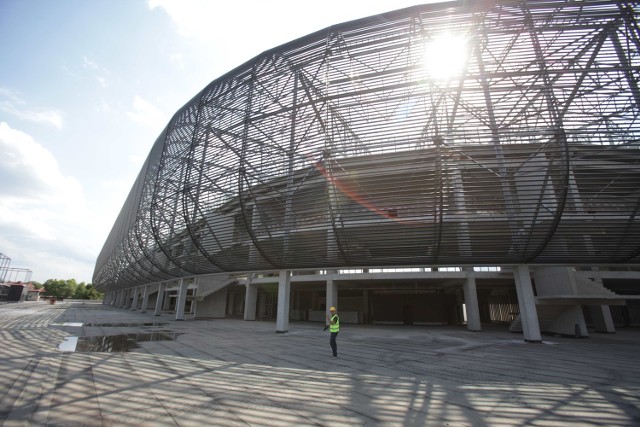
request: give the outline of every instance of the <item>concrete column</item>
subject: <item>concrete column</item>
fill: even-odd
[[[363,318],[362,320],[364,324],[369,323],[369,311],[370,313],[369,306],[369,291],[367,290],[363,290]]]
[[[181,278],[179,282],[178,298],[177,299],[176,305],[175,320],[183,320],[187,294],[188,286],[188,281]]]
[[[462,269],[467,272],[467,278],[463,287],[466,312],[467,322],[467,329],[471,331],[481,331],[481,326],[480,317],[477,294],[475,274],[472,268],[466,268]]]
[[[616,332],[614,323],[612,317],[610,307],[607,305],[590,305],[590,310],[595,328],[596,332],[610,333],[614,333]]]
[[[250,282],[253,277],[252,275],[247,278],[245,297],[244,320],[249,321],[255,321],[256,319],[257,298],[258,294],[258,286]]]
[[[156,302],[154,314],[156,316],[160,316],[161,314],[163,304],[165,295],[166,283],[160,283],[158,289],[158,294],[156,300]]]
[[[120,292],[122,292],[122,296],[121,301],[119,307],[122,308],[126,308],[128,296],[128,289],[124,289]]]
[[[149,286],[151,285],[145,285],[143,288],[143,295],[142,302],[141,313],[146,313],[149,300]]]
[[[329,277],[326,282],[326,306],[325,310],[326,314],[329,314],[329,309],[332,305],[338,308],[338,296],[337,285],[334,281],[332,275],[336,273],[336,270],[326,270]],[[325,322],[328,324],[328,321]]]
[[[290,272],[286,270],[281,270],[279,276],[278,297],[277,308],[276,331],[278,333],[284,333],[288,332],[289,318],[290,283]]]
[[[541,337],[532,285],[528,265],[518,265],[514,267],[514,275],[518,301],[520,312],[520,317],[522,321],[524,340],[528,342],[537,343],[542,342]]]
[[[192,297],[190,307],[190,313],[191,315],[195,315],[197,303],[196,298],[198,289],[197,288],[193,288],[192,291]]]
[[[133,295],[132,299],[131,308],[130,306],[131,311],[135,311],[137,308],[138,292],[138,288],[133,288]]]

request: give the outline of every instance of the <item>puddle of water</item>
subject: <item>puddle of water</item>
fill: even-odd
[[[158,333],[157,331],[152,333],[144,333],[115,335],[88,337],[68,337],[58,346],[58,350],[65,352],[125,352],[137,347],[137,342],[154,341],[167,341],[174,340],[178,334],[169,332]]]

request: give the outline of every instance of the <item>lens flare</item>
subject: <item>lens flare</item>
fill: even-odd
[[[429,78],[433,80],[447,80],[459,76],[463,70],[467,57],[467,39],[464,37],[450,34],[446,34],[438,37],[426,43],[423,58],[423,65]]]

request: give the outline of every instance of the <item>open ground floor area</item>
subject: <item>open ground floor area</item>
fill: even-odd
[[[484,325],[481,333],[459,326],[343,324],[337,338],[339,357],[331,357],[328,334],[319,323],[291,320],[287,334],[276,334],[274,321],[249,322],[238,319],[195,320],[191,314],[178,321],[173,313],[144,313],[93,302],[67,301],[61,303],[27,302],[0,305],[0,355],[3,361],[0,373],[0,424],[7,426],[143,426],[352,426],[373,425],[396,426],[636,426],[640,421],[640,372],[636,358],[640,351],[640,328],[622,327],[614,334],[594,333],[582,339],[545,335],[540,343],[528,343],[505,328]]]
[[[375,269],[282,271],[232,275],[220,274],[180,278],[107,292],[103,302],[107,305],[153,314],[174,313],[176,321],[191,317],[198,319],[243,319],[249,321],[275,321],[275,331],[287,333],[291,321],[317,322],[325,323],[329,307],[336,307],[342,324],[425,326],[463,326],[472,331],[481,331],[488,325],[502,327],[521,334],[525,341],[540,342],[543,334],[586,337],[591,333],[615,333],[618,327],[640,326],[640,272],[629,268],[607,269],[520,265],[500,268],[451,267],[447,268]]]

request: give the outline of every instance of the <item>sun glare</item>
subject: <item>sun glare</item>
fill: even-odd
[[[466,61],[467,53],[467,41],[465,37],[448,34],[436,38],[428,42],[425,46],[423,61],[423,65],[429,78],[436,80],[447,80],[456,77],[461,73]]]

